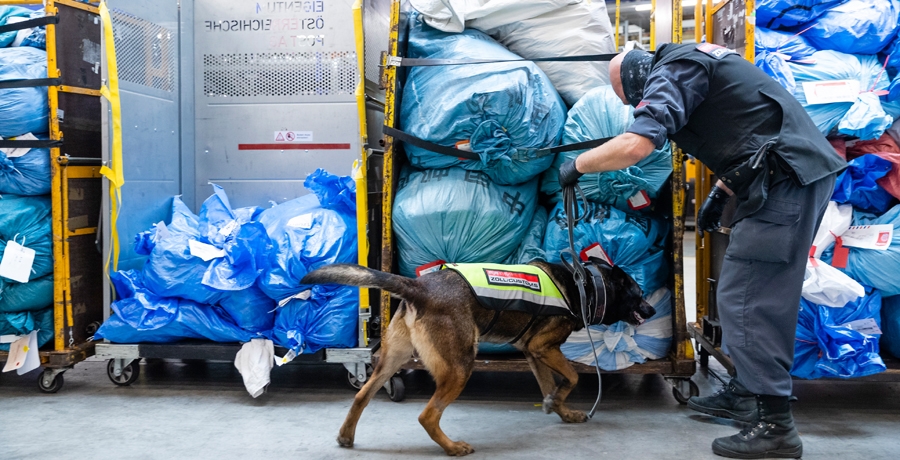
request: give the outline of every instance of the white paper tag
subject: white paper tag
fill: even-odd
[[[14,241],[8,241],[0,263],[0,276],[22,283],[26,283],[29,281],[35,256],[35,250],[18,244]]]
[[[156,230],[156,241],[162,241],[170,237],[171,234],[167,227],[165,223],[161,221],[155,224]]]
[[[605,262],[610,265],[613,265],[611,259],[599,243],[594,243],[581,251],[580,257],[583,261],[587,262],[591,256],[599,259]]]
[[[232,220],[232,221],[220,229],[218,233],[225,236],[230,235],[239,225],[237,221]]]
[[[440,271],[447,261],[440,259],[435,261],[422,265],[416,268],[416,276],[419,277],[432,272]]]
[[[311,213],[307,213],[293,218],[288,221],[287,226],[288,227],[307,229],[311,229],[313,222],[313,217]]]
[[[645,190],[640,190],[628,199],[628,203],[629,207],[633,210],[639,210],[649,206],[650,202],[649,196]]]
[[[0,148],[3,153],[6,154],[7,158],[17,158],[22,156],[29,152],[32,148]],[[8,139],[12,140],[37,140],[39,139],[32,134],[28,133],[26,134],[11,138]],[[0,141],[4,138],[0,137]]]
[[[866,335],[882,335],[882,330],[878,326],[876,322],[873,318],[867,318],[853,321],[841,325],[841,327],[846,327],[850,329]]]
[[[224,249],[219,249],[214,246],[190,239],[189,244],[189,249],[192,256],[199,257],[205,262],[207,262],[213,259],[224,257],[226,253]]]
[[[2,371],[7,372],[16,370],[18,375],[22,375],[41,366],[37,342],[37,329],[24,336],[19,337],[16,341],[11,344],[8,359]]]
[[[859,96],[860,90],[860,84],[858,80],[834,80],[830,81],[803,82],[803,88],[808,105],[842,102],[855,102]]]
[[[890,246],[893,236],[893,225],[889,224],[878,224],[880,225],[860,226],[852,226],[841,235],[843,246],[867,249],[873,249],[886,250]]]
[[[290,362],[297,356],[297,353],[290,349],[283,357],[274,356],[275,365],[281,366]]]

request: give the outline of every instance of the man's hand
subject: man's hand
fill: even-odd
[[[576,184],[578,180],[583,174],[576,169],[575,162],[575,158],[567,161],[560,166],[558,180],[560,185],[563,189]]]
[[[704,231],[711,232],[720,228],[720,220],[729,196],[727,192],[718,186],[714,186],[699,211],[696,225],[702,237]]]

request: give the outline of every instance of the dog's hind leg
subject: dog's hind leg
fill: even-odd
[[[464,388],[474,369],[475,341],[477,334],[473,326],[473,334],[466,334],[457,328],[457,334],[448,334],[433,341],[429,334],[417,334],[419,329],[413,331],[415,345],[420,357],[436,382],[436,391],[419,417],[419,421],[433,440],[444,449],[448,456],[462,456],[475,452],[467,442],[451,440],[441,429],[440,422],[443,412],[460,394]]]
[[[381,387],[412,357],[414,349],[410,339],[409,329],[404,321],[404,317],[409,311],[400,310],[401,313],[396,316],[389,326],[381,347],[381,354],[373,373],[369,379],[356,395],[352,406],[340,430],[337,440],[342,447],[353,447],[356,427],[362,412]]]
[[[566,398],[578,382],[578,375],[557,346],[539,351],[530,349],[526,355],[531,354],[536,362],[532,368],[545,394],[543,409],[545,413],[556,412],[565,423],[579,423],[587,421],[587,417],[584,412],[567,408],[565,404]],[[560,375],[562,379],[559,385],[549,393],[547,393],[541,380],[545,372],[544,367]]]

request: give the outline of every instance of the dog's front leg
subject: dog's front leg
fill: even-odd
[[[539,353],[532,352],[535,363],[532,367],[545,394],[542,406],[545,413],[556,412],[565,423],[581,423],[587,421],[587,416],[584,412],[567,408],[565,401],[568,395],[578,382],[578,375],[557,346]],[[541,383],[541,374],[548,373],[544,368],[559,374],[562,378],[561,383],[548,393],[544,389],[545,384]],[[549,380],[552,382],[552,375]]]

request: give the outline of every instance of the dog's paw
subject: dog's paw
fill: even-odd
[[[582,411],[574,410],[570,410],[565,413],[560,415],[561,419],[566,423],[585,423],[588,419],[587,415]]]
[[[340,436],[338,436],[337,440],[338,444],[342,447],[350,448],[353,447],[354,441],[352,437]]]
[[[456,441],[458,442],[453,442],[449,448],[445,448],[445,452],[450,456],[464,456],[473,453],[474,449],[467,443],[462,441]]]
[[[557,407],[555,403],[552,395],[546,395],[542,403],[542,409],[545,414],[549,414],[555,411]]]

